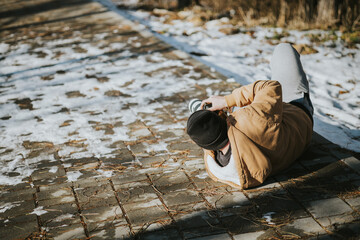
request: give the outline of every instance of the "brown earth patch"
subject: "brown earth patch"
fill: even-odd
[[[32,102],[30,98],[26,98],[22,99],[16,99],[15,102],[20,108],[20,109],[24,109],[33,110],[33,107]]]
[[[74,98],[81,97],[85,97],[87,96],[83,94],[78,91],[69,91],[71,92],[67,92],[66,94],[68,98]]]
[[[106,92],[105,91],[105,95],[111,97],[121,97],[119,96],[124,97],[131,97],[131,95],[125,94],[117,90],[110,90]]]

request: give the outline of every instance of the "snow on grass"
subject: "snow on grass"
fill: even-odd
[[[355,49],[346,48],[340,38],[315,45],[310,42],[309,34],[327,34],[327,31],[317,30],[302,31],[292,30],[280,40],[290,42],[294,44],[306,44],[311,45],[319,52],[301,56],[302,63],[309,80],[312,101],[315,108],[314,122],[314,130],[333,142],[345,148],[359,152],[360,146],[360,58],[359,43]],[[138,18],[153,31],[161,34],[162,39],[189,53],[194,52],[201,53],[205,56],[194,56],[195,58],[242,84],[248,84],[261,79],[271,79],[271,73],[269,65],[276,41],[271,40],[275,35],[283,32],[282,28],[266,28],[258,27],[250,29],[242,28],[240,33],[232,35],[226,35],[218,30],[228,26],[228,22],[225,18],[208,22],[202,27],[196,26],[192,23],[184,20],[165,21],[166,17],[156,17],[147,12],[137,11],[128,11],[133,17]],[[208,94],[214,94],[215,89],[207,89]],[[335,32],[338,37],[342,34]]]

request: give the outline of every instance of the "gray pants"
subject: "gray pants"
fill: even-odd
[[[281,43],[274,50],[270,65],[272,74],[272,80],[276,80],[280,82],[282,86],[283,102],[296,102],[302,104],[313,116],[313,107],[310,99],[309,92],[309,84],[302,66],[299,53],[288,43]]]

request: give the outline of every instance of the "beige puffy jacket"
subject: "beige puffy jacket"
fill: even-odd
[[[214,153],[205,149],[205,163],[206,169],[210,177],[216,181],[224,182],[236,188],[244,189],[262,184],[269,175],[273,175],[286,168],[298,158],[309,144],[311,139],[313,123],[308,115],[301,109],[293,105],[282,102],[282,92],[280,83],[276,81],[257,81],[252,84],[235,89],[230,95],[225,96],[228,107],[232,107],[236,106],[241,108],[231,113],[228,118],[228,136],[230,141],[234,163],[232,167],[237,170],[234,177],[239,181],[230,181],[225,178],[216,177],[213,170],[209,169],[208,157],[214,158]]]

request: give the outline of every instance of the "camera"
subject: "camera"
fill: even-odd
[[[189,111],[192,113],[196,111],[201,110],[201,105],[202,101],[198,99],[192,99],[189,103]],[[205,104],[202,109],[205,110],[207,110],[212,107],[212,106],[211,102],[210,104]]]

